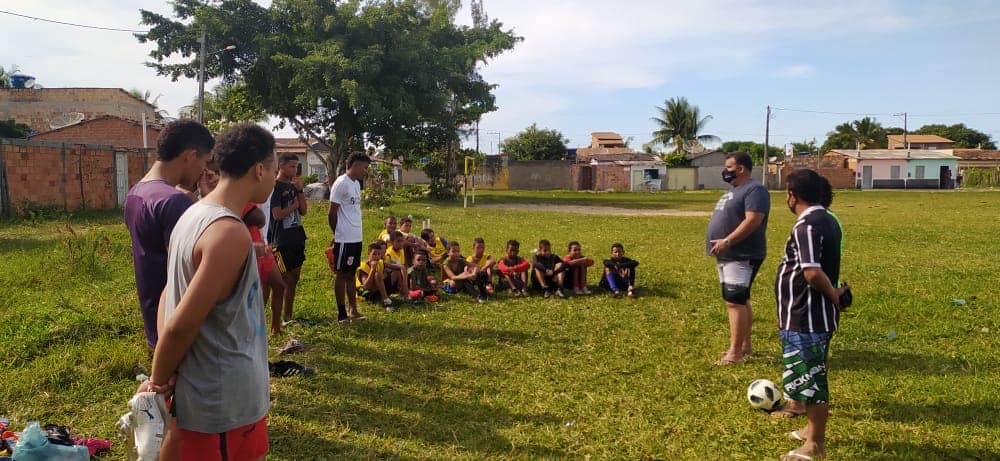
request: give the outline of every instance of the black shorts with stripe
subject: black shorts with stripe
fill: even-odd
[[[333,248],[333,262],[335,271],[343,271],[354,272],[359,266],[362,253],[362,242],[353,242],[347,243],[335,242]]]

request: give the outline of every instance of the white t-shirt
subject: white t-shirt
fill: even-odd
[[[271,222],[270,203],[273,193],[273,189],[267,199],[262,203],[256,205],[260,208],[264,214],[265,218],[265,223],[261,230],[263,238],[267,241],[269,226]]]
[[[362,227],[361,194],[360,183],[350,178],[346,173],[336,179],[331,188],[330,202],[339,205],[337,216],[337,224],[334,237],[335,242],[350,243],[363,242]]]

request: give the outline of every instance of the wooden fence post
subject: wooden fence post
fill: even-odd
[[[65,145],[62,145],[60,152],[61,156],[61,174],[60,189],[62,196],[64,204],[64,211],[69,211],[68,204],[67,177],[68,172],[67,167],[66,154]]]
[[[9,196],[7,176],[7,172],[4,153],[4,142],[0,139],[0,214],[7,215],[9,211]]]
[[[86,204],[84,188],[83,167],[83,157],[86,149],[83,145],[79,145],[78,156],[78,166],[79,182],[81,197],[81,210],[87,210]]]

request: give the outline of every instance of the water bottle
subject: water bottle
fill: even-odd
[[[13,461],[88,461],[90,457],[89,452],[86,447],[78,445],[68,446],[50,443],[46,433],[40,429],[39,422],[30,422],[27,427],[21,434],[20,438],[14,448]]]

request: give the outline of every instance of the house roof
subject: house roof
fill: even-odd
[[[952,143],[955,141],[936,135],[907,134],[906,137],[907,142],[912,143]],[[887,137],[889,142],[900,144],[903,143],[903,134],[898,135],[888,135]]]
[[[967,149],[954,149],[952,154],[960,159],[965,160],[995,160],[1000,161],[1000,150]]]
[[[132,125],[142,127],[142,122],[111,115],[103,115],[98,117],[90,119],[85,119],[79,122],[61,127],[56,129],[46,131],[33,134],[29,139],[41,135],[48,135],[72,128],[86,125],[97,121],[110,119],[127,123]],[[159,130],[163,128],[163,125],[150,122],[146,123],[147,128]]]
[[[587,157],[587,161],[595,161],[599,163],[614,163],[625,164],[620,162],[660,162],[660,160],[654,155],[642,153],[620,153],[618,154],[595,154]]]
[[[912,150],[900,149],[878,149],[856,150],[848,150],[841,149],[828,152],[843,155],[852,158],[862,160],[895,160],[918,159],[956,159],[959,158],[953,155],[950,150],[910,149]]]

